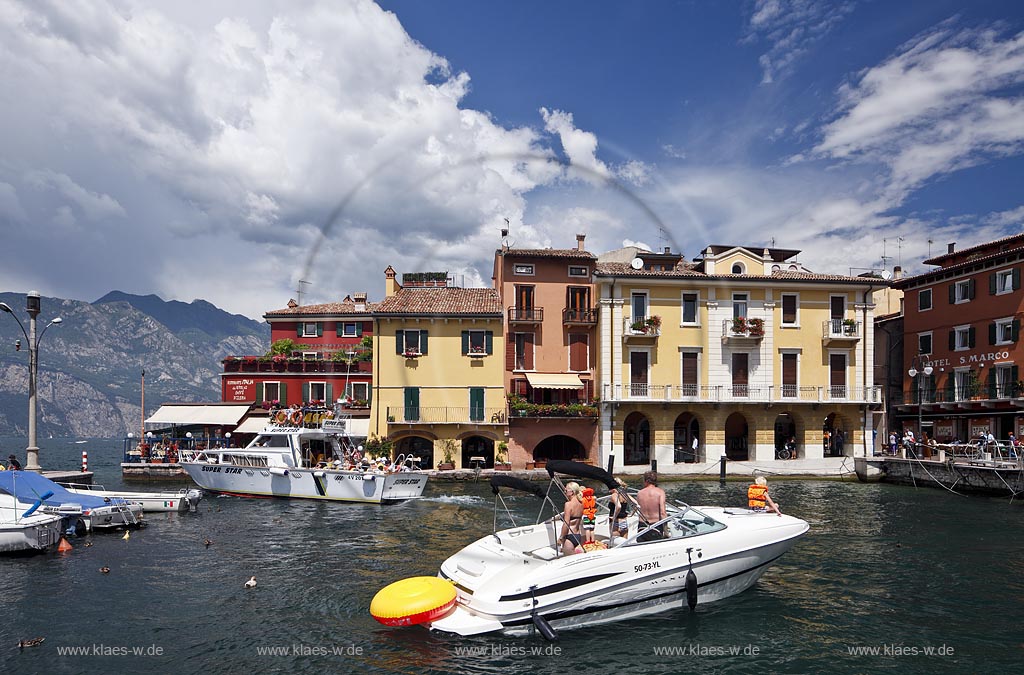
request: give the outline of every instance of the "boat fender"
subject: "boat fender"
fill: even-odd
[[[288,476],[290,472],[286,469],[281,467],[271,467],[269,470],[271,474],[282,476]]]
[[[550,642],[557,642],[560,638],[547,620],[539,614],[533,614],[532,619],[534,624],[545,639]]]
[[[373,481],[375,477],[371,474],[367,473],[363,475],[363,480],[366,481]]]
[[[698,585],[696,575],[691,568],[687,573],[685,580],[685,585],[687,601],[687,605],[691,611],[694,611],[698,601],[697,592],[697,587]]]
[[[409,578],[395,582],[378,591],[371,602],[370,612],[374,619],[386,626],[403,626],[427,623],[441,618],[455,607],[457,595],[454,585],[450,581],[437,577],[420,576]]]

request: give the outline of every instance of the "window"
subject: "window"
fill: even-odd
[[[918,334],[918,354],[932,354],[932,332]]]
[[[328,397],[328,388],[326,382],[310,382],[307,386],[306,401],[327,401]]]
[[[303,352],[302,355],[303,360],[312,361],[319,360],[321,355],[317,352]]]
[[[830,385],[830,398],[834,399],[843,398],[847,398],[847,354],[843,353],[829,353]]]
[[[631,296],[631,309],[632,313],[631,317],[633,321],[645,319],[648,317],[648,297],[646,293],[638,293],[634,292]]]
[[[994,322],[990,327],[990,344],[999,345],[1011,344],[1016,342],[1020,323],[1011,318],[1006,318]]]
[[[736,397],[745,397],[749,395],[749,357],[747,353],[733,353],[732,358],[732,394]]]
[[[699,393],[699,354],[696,352],[684,352],[681,354],[682,360],[682,396],[696,397]]]
[[[264,394],[263,401],[278,401],[283,403],[281,394],[282,388],[280,382],[264,382],[263,385]]]
[[[795,326],[798,322],[797,310],[798,304],[798,296],[795,294],[782,294],[781,298],[782,304],[782,325],[787,326]]]
[[[682,300],[682,323],[694,325],[698,323],[697,313],[699,297],[697,293],[683,293]]]
[[[950,287],[950,300],[951,304],[956,304],[968,302],[975,297],[975,284],[973,278],[952,283]]]
[[[493,332],[481,330],[467,330],[462,332],[462,355],[481,356],[492,354],[493,349]]]
[[[351,337],[359,336],[361,325],[354,322],[348,322],[341,324],[341,331],[338,336]]]
[[[566,310],[565,318],[569,321],[581,321],[588,320],[594,315],[589,312],[590,308],[590,289],[585,287],[573,287],[571,286],[567,288],[566,303]]]
[[[302,322],[299,326],[298,331],[299,337],[318,337],[322,336],[322,323],[318,322]]]
[[[748,295],[745,293],[733,293],[733,318],[747,318],[747,311]]]
[[[513,273],[516,275],[534,275],[534,265],[530,264],[515,264],[513,267]]]
[[[951,334],[951,340],[950,349],[956,351],[968,350],[974,346],[974,331],[973,327],[965,326],[954,328]]]
[[[918,311],[926,311],[932,309],[932,289],[925,289],[918,292]]]
[[[1019,268],[1010,268],[1012,269],[1003,270],[992,273],[989,277],[989,292],[993,295],[999,295],[1011,293],[1020,288],[1020,272]]]
[[[589,276],[588,268],[584,266],[569,266],[568,271],[568,275],[571,277],[585,277]]]
[[[347,393],[353,401],[361,401],[368,402],[370,394],[369,389],[369,383],[363,382],[349,383]]]
[[[1015,389],[1017,367],[1011,364],[1001,364],[994,367],[994,375],[996,391],[993,393],[995,398],[1008,398],[1017,395]]]
[[[514,370],[533,370],[534,366],[533,355],[533,333],[514,333]]]
[[[412,356],[418,356],[427,354],[427,331],[423,330],[400,330],[396,332],[396,353],[401,355]]]
[[[569,370],[579,372],[588,370],[589,361],[588,340],[587,334],[569,334]]]
[[[782,397],[793,398],[798,397],[798,372],[797,368],[798,362],[798,354],[794,352],[784,352],[782,355]]]
[[[955,398],[956,401],[968,400],[972,396],[977,395],[975,377],[969,369],[956,370],[954,374]]]
[[[469,390],[469,420],[475,422],[480,422],[484,420],[485,413],[484,410],[485,390],[481,387],[471,387]]]
[[[744,266],[740,263],[734,263],[731,268],[732,274],[738,274],[736,275],[744,274]]]

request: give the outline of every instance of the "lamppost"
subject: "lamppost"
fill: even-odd
[[[918,375],[930,376],[933,372],[933,368],[928,361],[925,360],[925,355],[917,354],[913,359],[908,374],[912,379],[916,379],[917,384],[918,396],[917,406],[918,416],[917,439],[918,443],[923,442],[922,423],[923,397],[923,391],[924,377],[918,378]]]
[[[29,365],[28,435],[28,446],[26,450],[26,461],[25,470],[34,471],[40,471],[42,467],[38,463],[38,452],[36,432],[36,406],[38,363],[38,349],[40,341],[48,328],[52,325],[59,325],[63,322],[59,316],[49,322],[38,335],[36,321],[41,309],[41,301],[40,294],[36,291],[29,291],[26,296],[27,305],[26,310],[30,318],[29,329],[26,333],[25,327],[9,305],[0,301],[0,311],[11,314],[17,322],[28,344],[30,360]]]

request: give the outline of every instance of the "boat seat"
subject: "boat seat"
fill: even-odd
[[[550,546],[545,546],[531,551],[531,555],[546,561],[552,560],[559,555],[557,550]]]

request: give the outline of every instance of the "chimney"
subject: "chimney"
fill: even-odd
[[[367,292],[356,292],[354,295],[355,310],[359,311],[366,311]]]
[[[664,254],[668,255],[669,253],[670,255],[671,250],[670,246],[665,246],[663,250]]]
[[[584,246],[585,234],[576,234],[577,246],[577,250],[582,251],[584,250]]]
[[[903,278],[903,271],[901,266],[898,265],[893,268],[893,279],[898,280]]]
[[[287,304],[288,309],[289,308],[294,308],[298,307],[298,303],[293,299],[290,299]]]
[[[947,244],[947,254],[951,254],[954,253],[955,249],[955,242],[953,242]]]
[[[385,297],[389,297],[395,294],[399,290],[401,289],[401,285],[396,281],[396,272],[390,264],[385,271],[386,282],[385,287]]]

